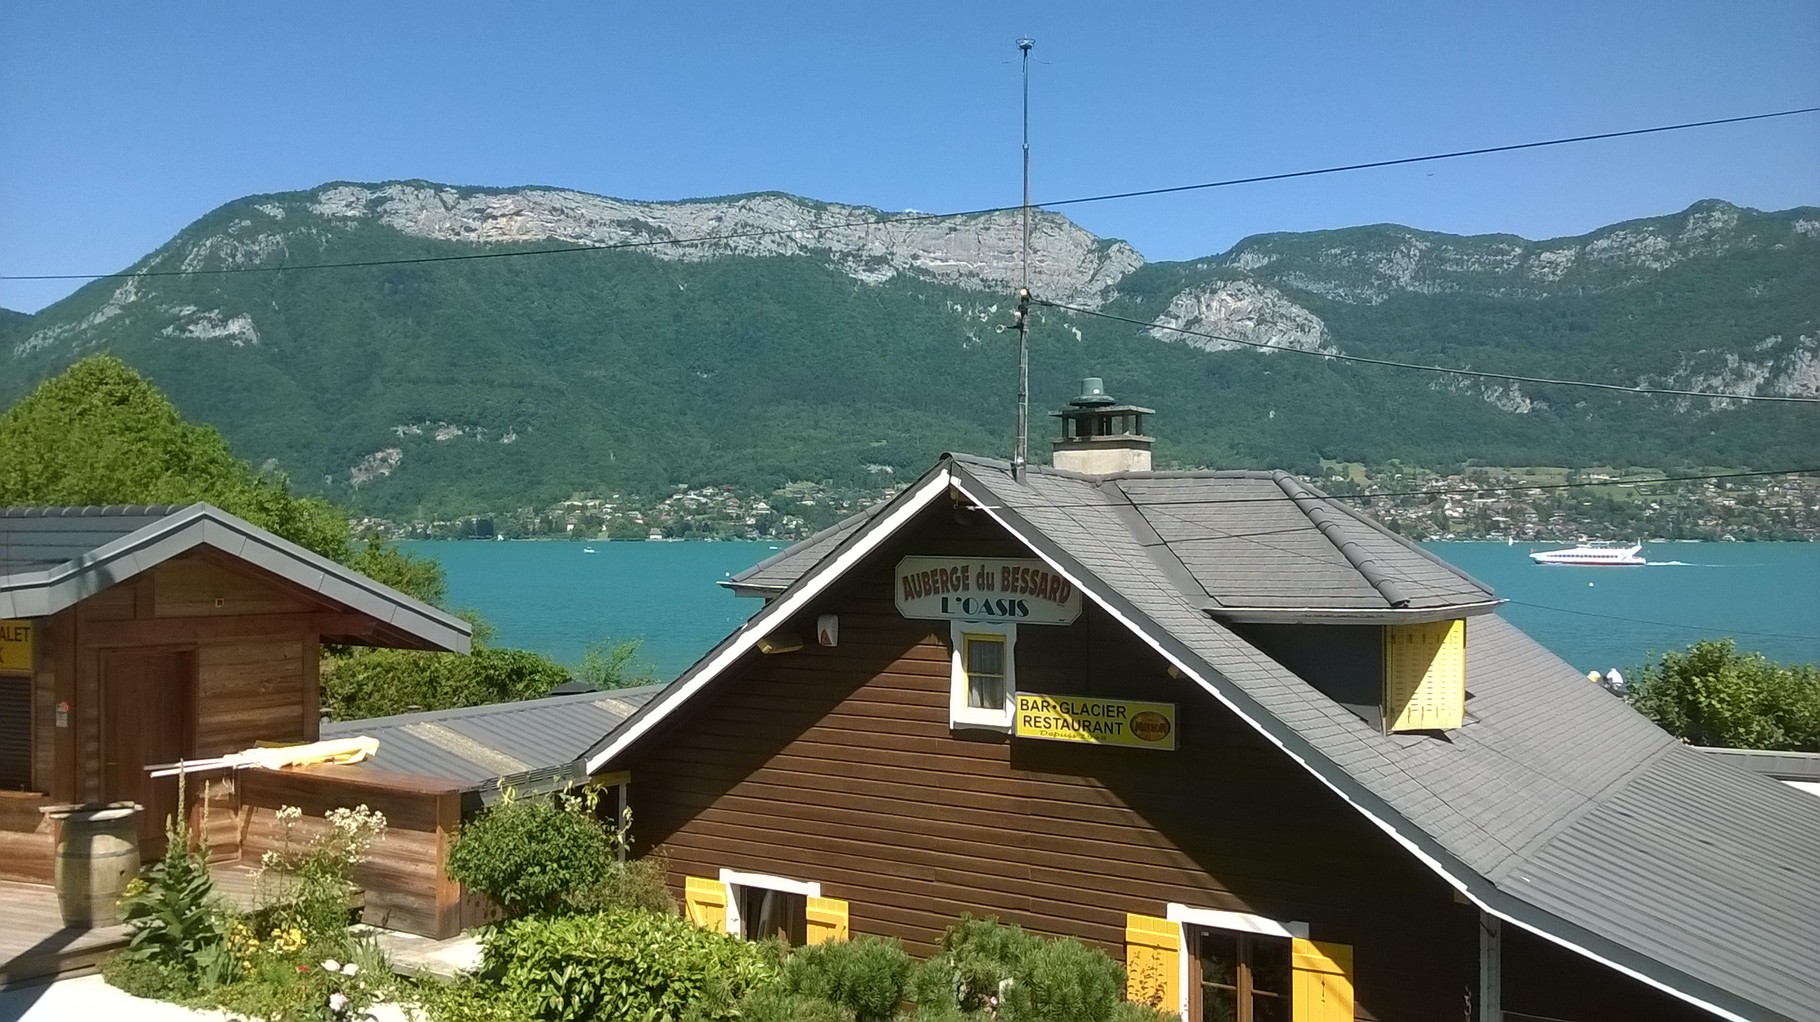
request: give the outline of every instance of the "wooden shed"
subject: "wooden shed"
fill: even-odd
[[[466,653],[470,642],[469,624],[204,503],[182,507],[0,508],[0,877],[49,882],[55,834],[38,810],[47,804],[128,800],[143,804],[140,838],[147,855],[162,849],[165,816],[178,810],[176,780],[148,778],[147,765],[217,756],[257,745],[314,742],[320,731],[319,656],[324,642]],[[258,845],[262,821],[300,780],[264,779],[237,791],[231,777],[215,783],[208,837],[212,858],[231,859]],[[352,790],[316,793],[315,800],[346,804],[383,799]],[[400,814],[394,843],[403,846],[410,814]],[[188,811],[198,814],[202,783],[195,782]],[[366,788],[386,785],[367,777]]]
[[[1820,1000],[1820,806],[1809,796],[1681,745],[1498,617],[1492,592],[1355,510],[1277,472],[1061,471],[950,455],[893,500],[730,580],[766,607],[591,751],[590,770],[632,770],[636,837],[671,864],[673,885],[697,922],[743,935],[809,941],[840,933],[893,935],[924,955],[961,914],[987,915],[1100,947],[1127,965],[1131,995],[1193,1020],[1393,1020],[1813,1019]]]

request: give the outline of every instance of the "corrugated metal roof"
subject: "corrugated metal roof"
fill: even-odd
[[[1718,757],[1736,766],[1783,781],[1820,781],[1820,753],[1783,751],[1733,749],[1695,746],[1698,751]]]
[[[416,712],[388,717],[325,723],[321,731],[324,739],[366,735],[380,742],[374,766],[391,772],[443,778],[463,783],[468,790],[488,792],[500,786],[522,786],[528,776],[564,772],[595,743],[601,740],[664,688],[655,685],[444,710]]]
[[[1276,477],[1242,472],[1147,478],[1139,489],[1167,492],[1166,515],[1143,514],[1149,495],[1131,495],[1136,479],[1100,480],[1032,468],[1020,482],[1002,462],[953,456],[926,476],[966,489],[1010,530],[1068,573],[1204,686],[1476,902],[1499,915],[1714,1009],[1749,1019],[1815,1019],[1820,995],[1820,807],[1811,797],[1682,745],[1494,614],[1475,616],[1467,624],[1467,724],[1442,736],[1383,734],[1233,632],[1209,598],[1217,589],[1236,599],[1299,591],[1387,607],[1386,578],[1402,582],[1408,602],[1472,600],[1487,590],[1340,505],[1347,521],[1284,520],[1252,513],[1282,503],[1223,498],[1267,494]],[[721,653],[767,628],[787,597],[762,611],[589,756],[625,750],[680,701],[706,689],[701,672],[733,661]],[[804,585],[821,586],[840,561],[828,557],[842,544],[871,542],[876,529],[864,523],[832,542],[821,540]],[[1215,520],[1220,537],[1199,520],[1201,506],[1252,510]],[[1282,572],[1301,576],[1272,591]]]

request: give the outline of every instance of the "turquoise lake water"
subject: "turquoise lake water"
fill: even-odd
[[[1529,546],[1494,543],[1436,543],[1428,548],[1491,587],[1508,602],[1501,613],[1579,669],[1628,669],[1665,650],[1680,648],[1699,638],[1732,635],[1741,646],[1783,661],[1820,662],[1820,543],[1656,544],[1645,549],[1651,565],[1631,569],[1533,565],[1527,558]],[[573,665],[590,644],[610,637],[643,639],[643,657],[665,681],[675,676],[759,608],[759,601],[735,597],[715,583],[776,551],[773,544],[712,542],[596,543],[589,555],[578,542],[409,542],[408,549],[439,558],[447,571],[451,605],[476,610],[497,627],[501,644],[526,647]]]

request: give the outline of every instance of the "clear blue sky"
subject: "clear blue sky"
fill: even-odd
[[[0,6],[0,273],[118,271],[212,208],[245,194],[309,188],[327,181],[415,178],[474,185],[547,184],[646,200],[774,190],[895,209],[945,210],[1018,201],[1016,36],[1038,39],[1033,75],[1034,195],[1042,200],[1820,104],[1820,4],[1813,0],[1357,3],[814,2],[785,3],[121,2],[10,2]],[[1216,254],[1248,234],[1392,221],[1449,232],[1560,236],[1714,197],[1764,209],[1820,203],[1820,115],[1751,125],[1069,209],[1091,231],[1127,239],[1152,260]],[[33,311],[73,290],[76,283],[0,283],[0,306]]]

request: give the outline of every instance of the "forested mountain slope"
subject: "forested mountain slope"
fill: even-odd
[[[651,491],[682,482],[769,488],[795,478],[854,483],[918,469],[943,450],[1009,453],[1016,358],[1009,314],[1020,234],[1015,214],[850,227],[888,214],[771,194],[677,203],[633,203],[555,189],[475,189],[409,182],[249,197],[210,213],[118,278],[96,282],[32,317],[0,317],[1,403],[90,351],[109,350],[147,374],[192,418],[218,426],[240,455],[287,472],[298,487],[385,514],[419,516],[530,504],[582,490]],[[1820,209],[1761,213],[1711,201],[1677,214],[1552,241],[1437,235],[1392,225],[1256,237],[1203,261],[1147,264],[1128,244],[1096,238],[1054,213],[1036,220],[1033,286],[1040,297],[1155,323],[1276,344],[1512,372],[1747,393],[1820,394]],[[1082,375],[1104,376],[1115,396],[1156,407],[1161,464],[1312,468],[1317,460],[1785,467],[1820,451],[1820,415],[1813,408],[1630,397],[1555,387],[1509,387],[1252,349],[1044,309],[1032,334],[1033,436],[1040,454],[1049,426],[1040,414],[1072,397]],[[325,270],[310,265],[605,245],[639,247]],[[736,236],[710,245],[652,244],[705,235]]]

